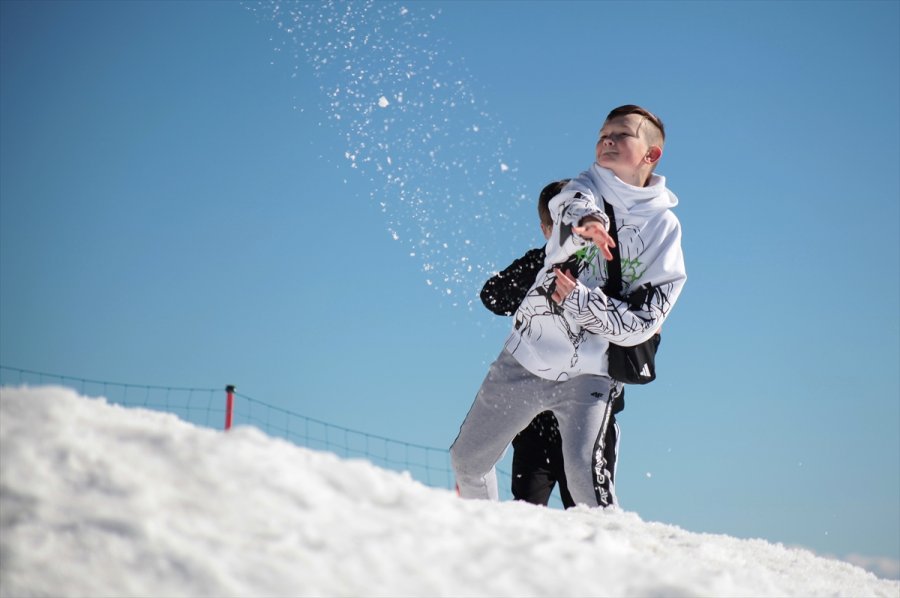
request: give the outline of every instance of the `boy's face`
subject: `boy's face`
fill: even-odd
[[[645,183],[641,178],[646,178],[661,154],[661,149],[657,146],[650,146],[642,129],[652,125],[643,122],[645,117],[637,114],[629,114],[614,118],[604,123],[596,147],[596,159],[598,164],[613,171],[619,178],[630,184],[641,186]]]

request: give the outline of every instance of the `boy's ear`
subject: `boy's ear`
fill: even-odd
[[[548,240],[552,234],[552,224],[548,225],[541,222],[540,227],[543,235],[546,240]]]
[[[649,148],[646,158],[650,164],[654,164],[659,161],[662,155],[662,148],[654,145]]]

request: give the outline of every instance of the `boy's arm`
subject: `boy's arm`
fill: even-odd
[[[673,225],[661,239],[651,245],[654,249],[640,256],[647,266],[642,275],[633,282],[631,296],[636,297],[640,293],[646,294],[638,305],[631,305],[626,301],[606,295],[600,288],[590,289],[570,275],[557,269],[556,299],[565,299],[559,304],[584,330],[601,336],[614,343],[626,346],[636,345],[648,339],[659,330],[681,292],[686,279],[681,244],[681,232],[677,220],[672,219]]]
[[[597,245],[607,260],[613,258],[609,249],[614,244],[608,233],[609,222],[605,213],[596,203],[591,193],[567,188],[550,201],[549,207],[553,221],[553,231],[546,247],[548,263],[561,264],[577,251],[591,244]]]
[[[573,231],[580,236],[597,246],[606,260],[609,261],[613,259],[611,248],[615,247],[615,243],[612,237],[608,232],[608,224],[591,215],[584,217],[581,221],[581,226],[574,226]]]
[[[537,275],[544,263],[544,248],[537,248],[528,251],[525,255],[517,259],[505,269],[488,280],[481,290],[480,297],[485,307],[495,314],[509,316],[515,312],[534,282]]]

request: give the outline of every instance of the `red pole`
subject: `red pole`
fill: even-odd
[[[229,430],[232,427],[233,413],[234,393],[235,389],[235,385],[227,385],[226,388],[226,395],[227,399],[226,404],[226,409],[225,430]]]

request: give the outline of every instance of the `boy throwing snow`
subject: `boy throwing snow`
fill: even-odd
[[[549,202],[553,228],[547,244],[544,266],[516,312],[512,330],[498,358],[492,364],[452,446],[451,459],[461,497],[499,499],[495,467],[512,439],[539,413],[551,409],[558,419],[568,488],[575,503],[604,507],[616,504],[615,491],[604,455],[604,437],[622,384],[608,377],[608,343],[630,346],[645,341],[659,330],[679,296],[686,279],[681,244],[681,226],[672,211],[678,200],[654,170],[663,152],[665,133],[661,120],[640,106],[625,105],[611,111],[603,125],[596,148],[596,161]],[[601,290],[607,278],[606,261],[612,258],[604,201],[614,207],[622,266],[623,297],[638,288],[650,290],[637,310],[624,301],[606,296]]]

